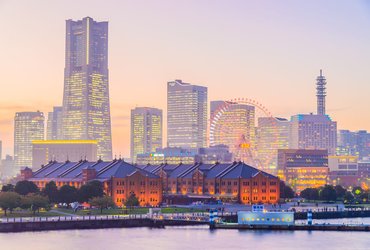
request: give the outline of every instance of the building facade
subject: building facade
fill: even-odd
[[[162,183],[159,177],[142,169],[136,167],[120,159],[107,162],[101,160],[94,162],[85,161],[72,162],[68,161],[64,162],[59,162],[53,161],[34,172],[29,168],[21,170],[21,178],[34,182],[40,190],[44,189],[46,184],[51,181],[55,182],[57,187],[60,188],[65,185],[73,186],[78,188],[90,181],[95,180],[102,182],[105,194],[111,196],[116,205],[121,207],[131,194],[135,194],[139,201],[141,206],[149,205],[156,206],[162,202]]]
[[[218,199],[246,204],[267,203],[274,204],[278,202],[280,197],[280,185],[279,178],[259,170],[241,162],[234,162],[222,164],[221,163],[211,164],[204,164],[200,163],[188,164],[181,164],[173,165],[169,164],[138,166],[141,168],[154,174],[161,176],[162,180],[163,192],[165,196],[171,196],[176,195],[180,196],[205,197],[214,197]]]
[[[162,115],[162,110],[154,108],[143,107],[139,107],[131,110],[131,158],[135,163],[138,154],[145,154],[154,152],[158,149],[162,149],[162,140],[163,142],[162,133],[163,122]]]
[[[207,148],[200,148],[195,156],[195,162],[199,162],[207,164],[224,163],[231,163],[233,160],[233,154],[229,151],[229,147],[225,145],[217,145],[215,146],[211,146]]]
[[[91,17],[86,17],[81,20],[76,21],[70,20],[66,20],[66,57],[65,64],[62,124],[63,139],[68,140],[98,140],[98,156],[105,160],[111,160],[112,156],[111,127],[108,74],[108,22],[96,22]]]
[[[370,133],[369,133],[365,130],[354,131],[344,130],[339,130],[338,133],[338,137],[337,154],[339,155],[343,155],[358,156],[360,160],[361,159],[366,157],[370,157]]]
[[[32,141],[32,169],[38,169],[42,166],[47,165],[51,161],[67,161],[67,160],[75,162],[82,160],[92,161],[97,161],[97,141],[93,140],[43,140],[39,141]]]
[[[277,153],[278,149],[289,149],[289,142],[290,122],[286,119],[282,118],[268,117],[259,117],[258,120],[258,125],[257,129],[256,136],[257,157],[261,163],[263,170],[276,175],[278,170],[277,167]]]
[[[294,149],[311,149],[328,150],[329,155],[335,155],[336,151],[337,139],[337,123],[331,119],[328,115],[301,114],[300,114],[291,117],[290,138],[289,148]]]
[[[14,119],[14,167],[18,170],[22,167],[32,167],[32,141],[37,140],[44,140],[44,114],[38,111],[36,112],[17,112]]]
[[[193,150],[178,148],[172,148],[166,147],[168,148],[158,149],[156,151],[149,153],[139,154],[138,153],[137,158],[135,163],[139,165],[145,165],[147,164],[158,165],[166,163],[169,164],[181,164],[179,163],[188,164],[192,164],[196,161],[194,160],[196,154]]]
[[[327,150],[320,150],[298,149],[282,149],[278,151],[278,163],[279,173],[283,173],[283,175],[278,177],[282,179],[298,193],[307,188],[315,188],[323,186],[328,183],[327,182],[329,170],[328,165],[328,154]]]
[[[332,185],[340,185],[347,188],[361,185],[360,184],[360,180],[358,164],[358,156],[329,156],[328,160],[329,172],[329,179]]]
[[[370,157],[366,157],[358,161],[359,177],[360,177],[361,187],[364,189],[369,189],[370,185]]]
[[[47,123],[47,130],[46,139],[49,140],[58,140],[62,139],[62,107],[54,107],[53,110],[53,112],[49,112],[48,114]]]
[[[178,147],[186,149],[196,149],[207,146],[207,87],[198,86],[183,82],[179,79],[174,81],[168,82],[167,87],[167,147]]]

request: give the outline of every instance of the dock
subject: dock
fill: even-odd
[[[354,225],[332,224],[324,224],[302,225],[298,224],[294,225],[252,225],[233,223],[223,223],[217,224],[217,223],[210,226],[210,229],[221,229],[254,230],[258,230],[291,231],[357,231],[370,232],[370,225]]]

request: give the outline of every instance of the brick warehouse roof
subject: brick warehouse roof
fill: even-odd
[[[110,177],[122,178],[126,177],[138,172],[145,176],[152,178],[158,178],[160,177],[150,172],[119,159],[108,162],[103,161],[91,162],[86,161],[72,162],[67,161],[63,163],[57,162],[51,162],[33,173],[33,177],[29,180],[37,181],[38,179],[42,179],[68,181],[78,181],[82,180],[82,169],[95,169],[97,174],[95,179],[102,181],[112,178]]]
[[[162,169],[167,173],[169,178],[191,178],[193,173],[198,170],[205,174],[205,179],[218,178],[234,179],[237,178],[251,178],[255,176],[260,173],[270,178],[277,178],[277,177],[267,173],[248,165],[243,162],[235,162],[231,163],[227,163],[205,164],[200,163],[190,164],[185,164],[171,165],[163,164],[155,166],[156,165],[137,166],[143,169],[153,173],[154,174],[158,174],[160,169]]]

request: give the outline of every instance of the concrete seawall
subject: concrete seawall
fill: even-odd
[[[177,226],[194,225],[207,224],[207,222],[197,221],[185,221],[163,220],[156,220],[145,218],[139,219],[103,219],[99,220],[61,221],[17,222],[0,223],[0,233],[35,231],[62,230],[81,229],[91,229],[114,228],[120,228],[143,227],[152,227],[161,228],[167,226]]]

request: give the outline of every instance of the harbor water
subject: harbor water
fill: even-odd
[[[12,250],[25,249],[51,250],[98,249],[123,249],[127,250],[132,249],[172,249],[202,250],[209,249],[298,249],[302,250],[309,249],[321,250],[330,249],[370,249],[370,234],[367,232],[349,232],[301,231],[263,231],[241,230],[209,230],[208,226],[188,226],[184,227],[166,227],[165,229],[135,228],[111,229],[83,230],[50,231],[36,232],[12,233],[4,233],[0,234],[0,249]],[[370,224],[370,218],[352,218],[350,219],[322,220],[314,220],[313,223],[348,224]],[[304,221],[297,221],[297,223],[304,223]]]

